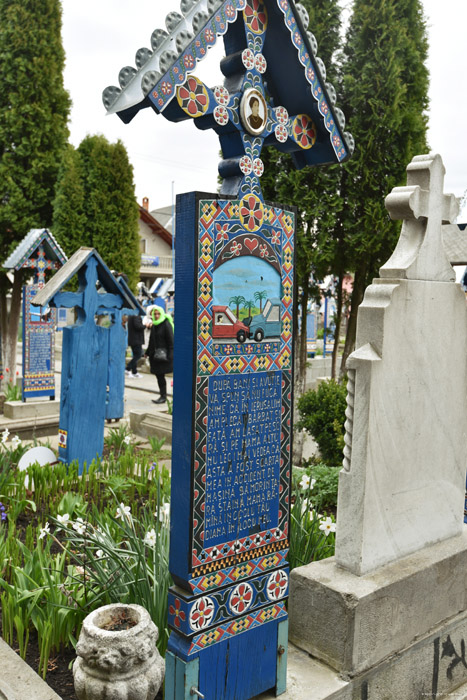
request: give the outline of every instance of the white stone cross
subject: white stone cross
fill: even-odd
[[[380,277],[388,279],[410,279],[440,281],[455,281],[455,275],[444,249],[442,239],[442,225],[455,222],[459,206],[456,197],[452,194],[443,194],[445,169],[440,154],[415,156],[407,168],[407,186],[394,188],[386,198],[385,203],[391,218],[395,220],[403,220],[402,229],[398,243],[391,257],[380,269]]]

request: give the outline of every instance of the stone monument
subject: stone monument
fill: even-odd
[[[359,309],[356,348],[348,360],[349,378],[344,467],[340,476],[335,557],[297,569],[291,575],[290,637],[297,645],[338,672],[347,682],[332,698],[338,700],[352,698],[405,699],[445,697],[461,686],[460,698],[467,692],[467,665],[464,640],[467,635],[467,591],[464,584],[467,561],[467,536],[462,522],[467,454],[467,311],[464,297],[442,246],[442,225],[454,221],[458,207],[454,197],[443,193],[444,168],[440,155],[416,156],[407,168],[407,187],[395,188],[385,201],[391,218],[403,220],[401,235],[393,255],[370,286]]]

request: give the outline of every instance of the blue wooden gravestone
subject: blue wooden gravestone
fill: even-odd
[[[4,268],[17,270],[29,268],[34,275],[33,284],[23,286],[22,317],[22,401],[41,396],[49,396],[52,401],[55,397],[55,345],[56,311],[52,309],[40,309],[33,306],[34,297],[44,285],[47,271],[57,270],[66,262],[67,257],[49,230],[45,229],[31,229],[4,264]]]
[[[224,178],[220,195],[193,192],[177,198],[175,377],[170,570],[176,583],[169,595],[169,625],[172,630],[166,657],[166,700],[185,700],[196,695],[212,700],[246,700],[271,687],[280,695],[286,687],[288,567],[286,562],[289,530],[293,373],[294,240],[296,212],[264,201],[259,180],[265,168],[260,156],[264,144],[290,152],[297,167],[345,160],[353,148],[353,137],[343,132],[344,116],[334,105],[335,89],[325,82],[325,71],[313,35],[308,32],[306,9],[290,0],[181,0],[181,15],[173,11],[166,18],[167,31],[156,29],[151,36],[151,49],[140,49],[136,55],[137,68],[127,66],[119,72],[120,87],[107,87],[102,96],[107,109],[128,122],[147,105],[174,122],[191,117],[200,129],[214,128],[220,138],[223,154],[218,173]],[[211,89],[190,73],[221,35],[227,54],[221,65],[226,84]]]
[[[75,308],[75,324],[63,328],[60,420],[59,425],[59,460],[68,463],[77,459],[82,474],[85,465],[102,454],[106,405],[108,398],[109,358],[109,342],[110,328],[101,326],[96,323],[100,315],[116,316],[121,313],[138,313],[139,307],[133,295],[129,295],[124,287],[119,284],[96,251],[91,248],[80,248],[45,287],[37,293],[35,300],[41,306],[48,304],[54,307]],[[76,274],[78,278],[79,287],[77,292],[64,291],[64,287]],[[124,374],[124,353],[121,357],[121,370]]]
[[[107,422],[116,421],[123,417],[124,412],[125,357],[127,345],[127,330],[123,323],[123,316],[129,314],[122,309],[114,309],[111,314],[112,322],[109,328],[108,340],[109,348],[107,391],[105,418]],[[117,281],[126,295],[131,300],[136,311],[131,311],[144,317],[146,313],[140,302],[133,294],[123,276],[117,276]]]

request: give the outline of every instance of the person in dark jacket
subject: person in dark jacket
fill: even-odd
[[[149,340],[145,355],[149,357],[151,373],[155,375],[158,383],[160,396],[157,400],[153,400],[154,403],[159,404],[164,403],[167,399],[167,388],[165,374],[169,373],[173,371],[173,347],[174,343],[173,324],[172,318],[157,306],[152,309],[151,316],[151,328]]]
[[[133,378],[140,378],[142,375],[137,372],[137,364],[139,360],[143,355],[144,335],[144,327],[141,316],[137,315],[130,315],[127,322],[128,336],[128,345],[130,346],[132,353],[132,357],[126,366],[126,371],[127,375]]]

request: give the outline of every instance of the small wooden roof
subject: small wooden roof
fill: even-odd
[[[28,265],[25,264],[42,243],[48,260],[59,262],[62,266],[66,263],[67,257],[49,229],[31,229],[22,240],[4,263],[3,268],[18,270]]]

